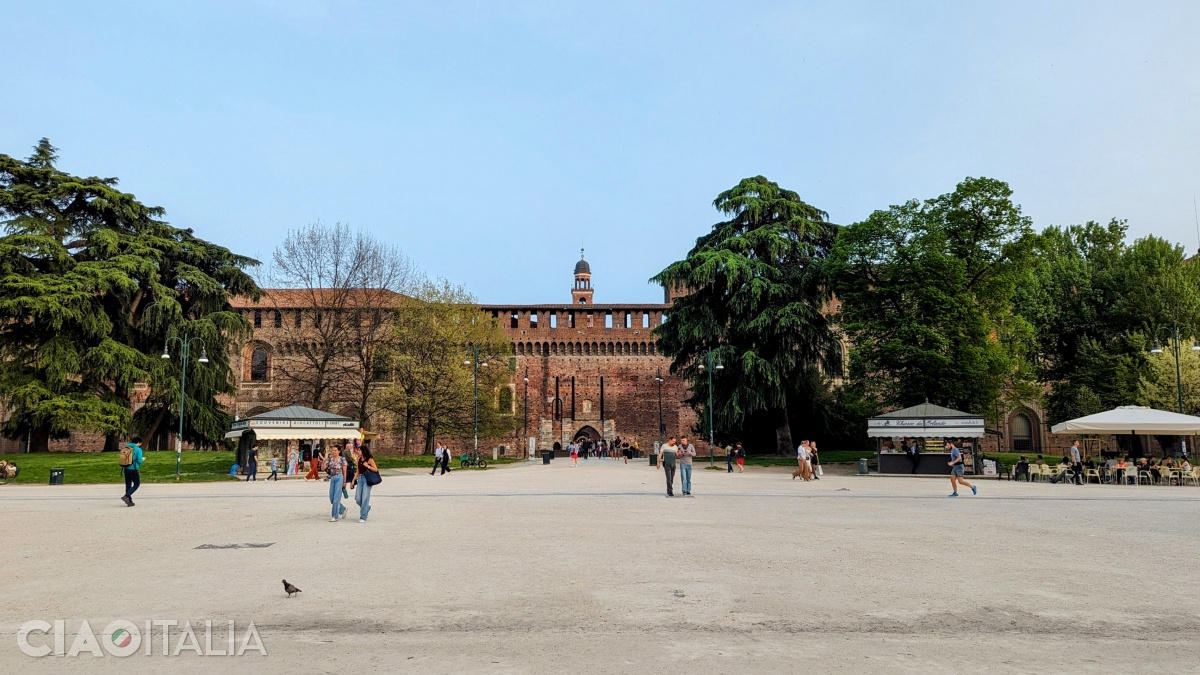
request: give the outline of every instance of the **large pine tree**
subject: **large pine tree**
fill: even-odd
[[[674,301],[667,321],[655,331],[661,351],[674,359],[670,370],[692,380],[691,405],[701,411],[704,431],[710,414],[717,432],[739,433],[750,417],[771,419],[778,453],[793,452],[788,410],[816,393],[807,388],[822,381],[818,373],[810,372],[838,360],[837,340],[823,309],[830,298],[821,263],[831,250],[837,232],[825,212],[804,202],[798,194],[757,175],[718,195],[713,206],[730,219],[715,224],[680,261],[674,262],[651,280],[688,292]],[[725,367],[713,380],[713,411],[707,410],[708,376],[700,368],[709,350]]]
[[[2,433],[11,438],[29,439],[32,451],[46,451],[50,438],[63,438],[78,430],[106,434],[108,449],[115,448],[118,437],[136,429],[148,435],[178,420],[179,361],[160,359],[166,335],[192,335],[204,339],[210,363],[189,365],[185,439],[203,446],[213,446],[228,427],[229,417],[216,398],[235,392],[228,356],[230,343],[249,329],[248,322],[228,305],[232,295],[257,295],[258,288],[244,270],[258,263],[163,222],[164,209],[145,205],[130,194],[118,191],[116,178],[75,177],[56,168],[57,151],[43,138],[28,161],[0,155],[0,303],[0,396],[8,407]],[[131,400],[136,384],[146,382],[152,388],[135,424],[131,417]]]

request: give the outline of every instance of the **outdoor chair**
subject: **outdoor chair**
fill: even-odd
[[[1186,481],[1191,480],[1194,485],[1200,486],[1200,467],[1195,467],[1189,472],[1181,474],[1181,484],[1186,484]]]
[[[1029,468],[1029,477],[1030,481],[1039,481],[1041,476],[1041,471],[1038,465],[1032,463]]]
[[[1093,468],[1091,469],[1085,469],[1084,475],[1085,483],[1090,483],[1091,478],[1095,478],[1098,484],[1102,484],[1102,479],[1099,470]]]
[[[1137,483],[1143,482],[1143,481],[1151,485],[1155,484],[1154,483],[1153,476],[1149,471],[1144,469],[1137,471]]]

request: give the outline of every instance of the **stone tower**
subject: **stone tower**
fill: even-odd
[[[584,252],[581,248],[581,257],[580,261],[576,263],[574,271],[574,287],[572,291],[572,305],[589,305],[593,304],[593,289],[591,285],[591,278],[590,265],[584,258]]]

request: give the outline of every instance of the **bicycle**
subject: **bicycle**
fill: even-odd
[[[476,454],[474,455],[463,455],[461,458],[460,465],[462,469],[473,468],[487,469],[487,462]]]

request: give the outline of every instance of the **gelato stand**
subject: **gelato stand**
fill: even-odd
[[[868,436],[876,440],[878,472],[882,474],[950,475],[950,454],[944,449],[947,441],[953,442],[963,454],[964,467],[967,474],[977,473],[978,445],[985,433],[984,417],[926,403],[880,415],[868,420]],[[915,443],[918,451],[915,456],[908,450]]]

